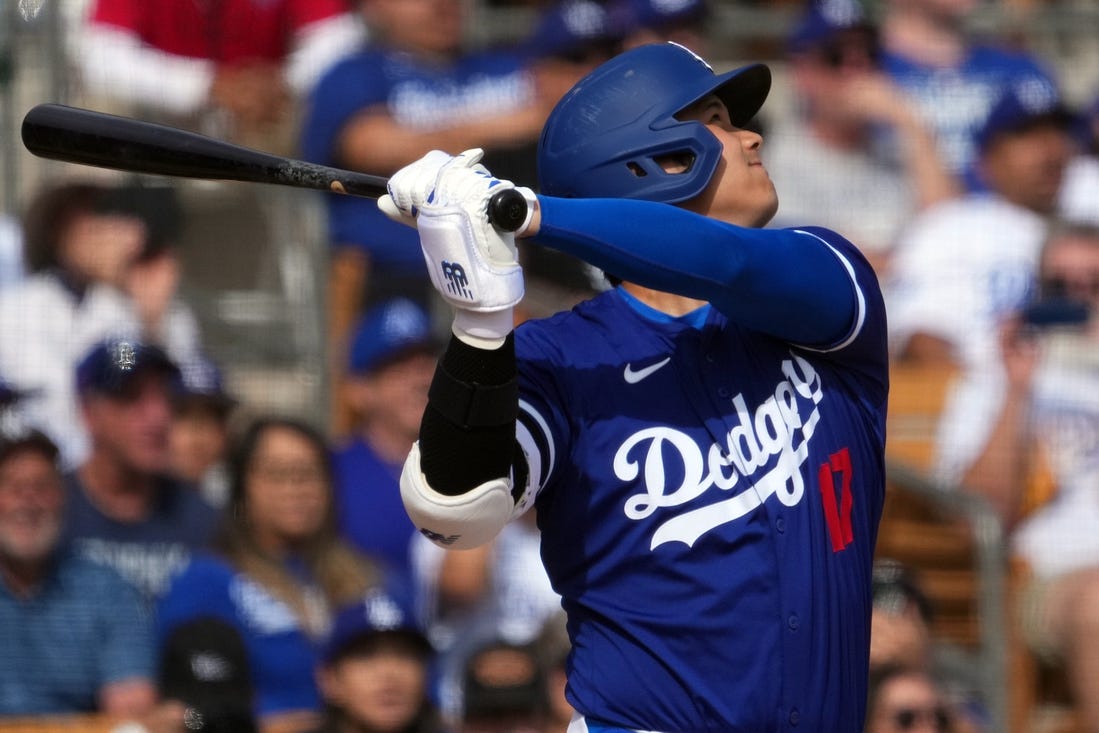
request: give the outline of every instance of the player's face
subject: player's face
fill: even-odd
[[[703,123],[717,138],[723,147],[722,158],[707,188],[698,196],[682,204],[684,208],[730,223],[748,227],[760,227],[767,223],[777,211],[778,201],[776,190],[759,156],[763,138],[758,133],[736,127],[731,122],[726,107],[716,95],[709,95],[676,116],[681,120],[695,120]],[[674,173],[674,162],[669,169]]]

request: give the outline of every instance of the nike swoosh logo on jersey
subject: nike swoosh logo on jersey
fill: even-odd
[[[636,384],[663,367],[670,361],[670,356],[661,361],[635,371],[630,363],[626,364],[623,375],[625,381],[629,384]]]

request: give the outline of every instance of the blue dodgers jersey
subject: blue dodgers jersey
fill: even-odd
[[[336,139],[351,118],[369,108],[384,106],[398,123],[417,130],[425,131],[513,110],[529,100],[531,83],[514,54],[493,51],[464,55],[445,67],[420,63],[410,54],[371,48],[340,61],[321,77],[310,99],[300,144],[306,160],[328,165],[342,165],[335,154]],[[373,199],[335,194],[327,194],[329,237],[335,245],[352,246],[368,250],[375,262],[410,273],[425,273],[416,230],[386,218]]]
[[[240,634],[250,661],[249,671],[254,689],[254,710],[258,716],[304,710],[321,710],[323,706],[314,671],[320,663],[318,644],[312,640],[289,605],[275,596],[265,587],[221,558],[207,553],[195,555],[184,571],[175,578],[169,591],[156,607],[157,634],[162,647],[175,627],[198,618],[213,617],[229,622]]]
[[[976,138],[988,117],[990,110],[1009,88],[1030,85],[1054,89],[1056,85],[1051,74],[1033,56],[1015,51],[986,46],[975,46],[957,68],[949,69],[925,66],[893,53],[883,53],[883,67],[908,96],[912,98],[938,139],[939,151],[947,168],[956,174],[973,176],[976,153]]]
[[[850,263],[863,307],[848,339],[830,351],[812,351],[743,329],[710,307],[700,328],[682,321],[647,319],[614,290],[549,319],[527,322],[515,333],[521,385],[520,441],[540,490],[536,502],[545,566],[568,614],[572,649],[567,696],[578,711],[596,721],[647,731],[861,731],[867,681],[872,557],[884,494],[884,426],[887,391],[886,323],[876,278],[853,246],[835,234],[814,230]]]

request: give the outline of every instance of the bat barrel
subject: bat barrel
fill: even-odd
[[[21,129],[22,140],[28,150],[39,157],[105,168],[155,175],[213,180],[230,180],[291,186],[375,198],[386,194],[386,178],[325,166],[268,153],[166,125],[57,104],[41,104],[32,108],[24,118]],[[494,196],[490,203],[489,217],[499,231],[515,231],[526,218],[526,202],[516,190],[506,190]]]
[[[21,131],[24,144],[29,151],[40,157],[105,168],[165,176],[264,183],[331,191],[353,195],[376,197],[385,193],[385,178],[337,169],[260,151],[166,125],[56,104],[40,104],[30,110],[23,120]]]

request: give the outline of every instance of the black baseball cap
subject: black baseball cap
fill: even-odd
[[[463,712],[466,719],[481,719],[541,713],[547,708],[547,694],[541,659],[531,645],[523,645],[502,641],[492,641],[477,648],[466,660],[463,672]]]
[[[161,348],[155,345],[127,339],[113,339],[99,342],[84,356],[77,366],[75,378],[77,392],[81,395],[95,393],[116,397],[124,396],[139,376],[152,372],[165,376],[174,390],[179,390],[181,374],[177,365]]]
[[[159,692],[162,698],[179,701],[186,706],[185,728],[210,733],[255,733],[257,729],[253,708],[254,687],[246,647],[238,630],[228,622],[212,616],[203,616],[178,625],[169,634],[160,655],[159,678]]]

